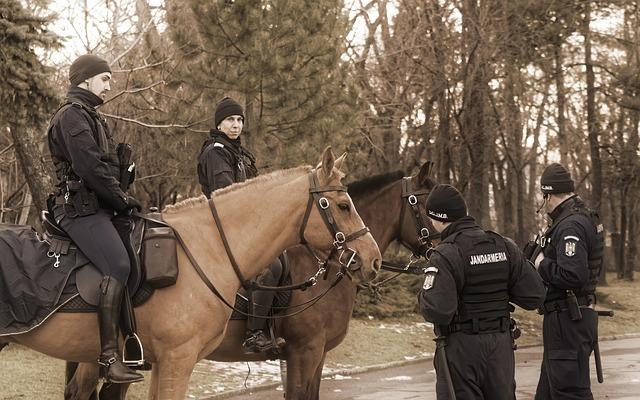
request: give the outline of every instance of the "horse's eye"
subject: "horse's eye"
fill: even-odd
[[[345,211],[349,211],[350,209],[350,205],[347,203],[339,203],[338,205],[339,209]]]

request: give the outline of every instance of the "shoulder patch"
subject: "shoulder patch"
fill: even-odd
[[[425,273],[425,278],[422,289],[426,291],[432,288],[434,284],[436,275],[438,271],[438,267],[436,267],[431,266],[426,268]]]
[[[214,148],[219,147],[219,148],[223,148],[225,147],[224,144],[217,142],[215,142],[213,146]]]
[[[573,257],[576,253],[576,241],[566,241],[565,244],[565,255],[568,257]]]

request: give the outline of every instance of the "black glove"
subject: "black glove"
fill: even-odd
[[[525,258],[526,259],[531,261],[533,262],[536,261],[532,259],[534,253],[538,246],[536,242],[534,241],[530,241],[525,244],[525,245],[522,252]]]
[[[143,208],[142,204],[136,199],[132,196],[128,195],[127,197],[126,204],[127,202],[126,208],[127,210],[131,210],[135,209],[139,212],[141,212]]]

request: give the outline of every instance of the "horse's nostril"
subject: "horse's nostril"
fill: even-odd
[[[373,269],[376,273],[380,271],[381,267],[381,263],[380,259],[377,258],[373,260]]]

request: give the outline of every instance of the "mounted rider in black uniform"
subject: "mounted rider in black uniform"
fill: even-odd
[[[131,182],[129,165],[122,165],[118,155],[124,144],[116,145],[105,119],[96,111],[110,87],[111,71],[107,62],[102,58],[92,55],[83,55],[73,62],[69,71],[70,86],[64,103],[52,117],[48,130],[48,144],[57,175],[57,191],[50,197],[49,208],[59,226],[65,230],[78,247],[100,271],[104,276],[100,286],[100,297],[98,309],[98,318],[100,333],[101,352],[98,362],[102,367],[103,375],[108,382],[127,383],[143,380],[143,376],[131,370],[122,363],[118,345],[120,311],[123,294],[130,268],[129,256],[114,223],[120,218],[126,218],[131,209],[141,209],[140,203],[125,192]],[[123,181],[123,170],[127,170],[126,181]]]
[[[244,117],[243,109],[237,102],[227,96],[217,105],[214,116],[214,127],[210,132],[211,137],[204,142],[198,158],[197,174],[204,194],[210,199],[211,192],[237,182],[241,182],[254,177],[258,174],[255,158],[249,151],[242,147],[240,136],[242,132]],[[248,317],[246,337],[243,343],[244,351],[248,354],[267,351],[276,347],[275,343],[265,333],[267,317],[272,305],[276,291],[250,291],[249,302],[249,313],[258,317]],[[268,286],[278,286],[282,273],[282,265],[279,259],[275,259],[259,276],[257,283]],[[279,343],[283,343],[283,339],[279,339]]]
[[[426,202],[427,214],[436,230],[441,233],[442,241],[435,249],[427,265],[424,285],[419,295],[419,305],[425,320],[433,322],[438,344],[434,360],[437,376],[436,391],[438,400],[451,398],[450,392],[454,392],[458,400],[480,399],[507,400],[515,399],[515,365],[511,332],[511,302],[531,311],[540,306],[544,297],[544,287],[541,279],[514,242],[496,233],[483,230],[467,212],[466,204],[460,193],[450,185],[438,185],[430,193]]]

